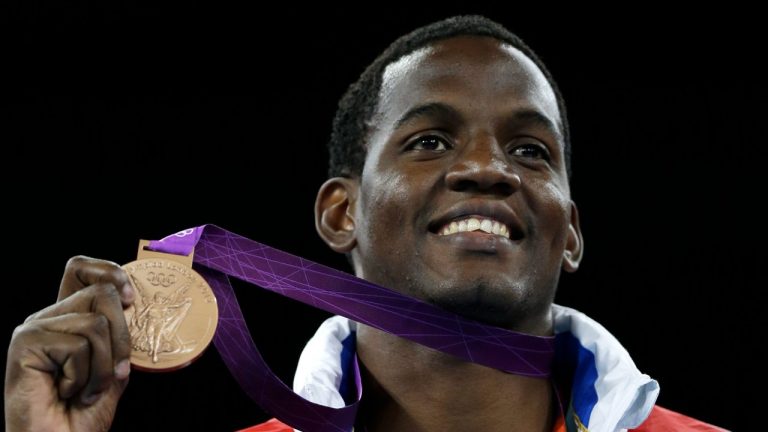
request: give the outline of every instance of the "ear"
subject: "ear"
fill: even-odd
[[[580,227],[578,210],[575,203],[571,200],[571,215],[567,243],[564,251],[562,265],[563,270],[567,272],[575,272],[578,268],[583,255],[584,242]]]
[[[321,186],[318,192],[315,204],[315,223],[317,232],[330,248],[339,253],[348,253],[356,246],[354,209],[354,205],[357,196],[358,184],[357,180],[340,177],[336,177],[328,180]]]

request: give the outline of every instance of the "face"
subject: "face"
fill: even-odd
[[[550,323],[550,311],[561,268],[575,270],[580,256],[581,240],[575,208],[571,202],[565,164],[559,112],[553,90],[535,64],[516,49],[488,37],[459,37],[442,41],[408,55],[385,69],[378,109],[372,125],[363,172],[349,212],[354,222],[355,247],[352,251],[358,276],[482,321],[533,333],[547,333]]]

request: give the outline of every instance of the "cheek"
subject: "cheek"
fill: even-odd
[[[362,192],[358,207],[359,233],[358,243],[365,249],[371,251],[389,249],[396,247],[397,240],[402,237],[403,232],[406,227],[406,214],[411,195],[401,176],[389,175],[391,176],[377,176],[371,181],[364,181],[362,185]]]
[[[543,182],[540,184],[533,185],[533,190],[537,191],[531,205],[538,220],[535,225],[537,229],[537,235],[541,235],[550,240],[550,246],[553,248],[564,248],[567,240],[568,231],[568,227],[570,223],[570,197],[566,190],[554,183],[550,182]]]

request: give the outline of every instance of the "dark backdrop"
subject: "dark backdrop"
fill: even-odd
[[[756,206],[763,201],[762,178],[764,149],[762,105],[765,83],[754,68],[761,51],[752,11],[701,10],[673,16],[665,9],[589,10],[519,10],[516,5],[469,7],[448,3],[430,6],[303,8],[287,3],[281,7],[238,9],[182,4],[144,9],[123,1],[100,7],[29,2],[10,7],[13,26],[3,67],[9,106],[3,142],[2,185],[7,277],[4,285],[2,342],[5,346],[15,324],[53,301],[66,258],[79,253],[126,263],[132,259],[139,238],[158,238],[183,228],[210,222],[293,253],[346,270],[346,262],[323,245],[313,229],[313,196],[325,177],[325,148],[336,103],[345,89],[389,42],[414,27],[458,13],[478,12],[504,23],[538,52],[561,85],[570,113],[574,152],[573,192],[580,209],[587,250],[581,271],[563,279],[557,301],[586,312],[611,330],[631,353],[640,368],[661,382],[660,404],[729,428],[748,430],[758,405],[745,394],[754,394],[758,370],[757,325],[760,303],[758,269],[765,223]],[[133,373],[113,430],[233,430],[267,418],[239,389],[213,348],[199,362],[182,371],[163,375]],[[238,284],[246,317],[270,364],[289,383],[302,345],[327,314]]]

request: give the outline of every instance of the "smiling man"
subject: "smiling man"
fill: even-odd
[[[315,402],[340,408],[348,398],[344,377],[355,352],[359,359],[365,391],[356,421],[356,431],[426,431],[679,430],[721,430],[655,406],[658,383],[638,371],[627,353],[603,327],[577,311],[552,304],[561,271],[577,271],[584,250],[578,212],[569,192],[569,134],[564,102],[545,67],[522,41],[494,22],[481,17],[456,17],[424,27],[395,41],[342,97],[332,133],[330,177],[318,191],[315,211],[317,232],[333,250],[348,255],[357,276],[476,320],[531,335],[556,337],[556,358],[552,380],[522,376],[471,363],[341,317],[326,320],[301,356],[294,384],[295,391]],[[124,361],[129,351],[122,309],[134,296],[121,269],[102,261],[76,259],[68,265],[57,304],[35,315],[16,331],[10,350],[6,383],[6,420],[9,430],[53,430],[52,425],[67,424],[73,430],[100,430],[108,427],[128,374]],[[98,357],[68,355],[81,349],[71,333],[86,334],[92,346],[111,347],[113,362],[102,365]],[[292,430],[275,419],[250,431]],[[75,381],[56,383],[55,376],[62,367]]]
[[[489,37],[463,36],[435,42],[406,55],[386,67],[382,77],[380,95],[364,145],[367,155],[363,167],[346,166],[320,189],[317,208],[319,233],[335,251],[350,253],[358,276],[438,305],[462,315],[526,333],[550,335],[553,328],[551,307],[561,266],[574,271],[580,259],[582,243],[576,208],[570,199],[557,98],[541,72],[521,51]],[[357,352],[369,374],[370,388],[380,407],[372,412],[371,430],[490,430],[505,425],[504,430],[550,430],[554,412],[552,388],[546,381],[520,377],[457,361],[383,332],[360,325],[357,331]],[[430,388],[430,398],[424,398],[424,388]],[[497,398],[508,403],[492,403]]]

